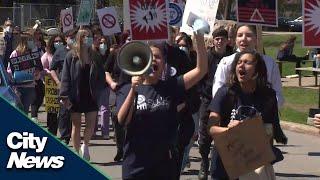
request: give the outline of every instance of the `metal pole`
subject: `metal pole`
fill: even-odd
[[[16,4],[17,3],[13,2],[12,16],[12,19],[15,24],[17,23],[15,18]]]
[[[25,30],[24,29],[24,5],[20,5],[20,17],[21,15],[20,19],[20,23],[21,31]]]

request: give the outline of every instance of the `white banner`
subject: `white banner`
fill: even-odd
[[[187,23],[189,18],[193,19],[199,17],[207,21],[210,26],[210,35],[212,34],[216,17],[217,10],[219,5],[219,0],[188,0],[185,7],[184,12],[182,23],[182,27],[180,29],[181,32],[184,32],[190,35],[193,35],[193,30]],[[191,13],[193,17],[189,17],[190,13]]]
[[[72,7],[69,8],[61,10],[60,14],[60,18],[63,29],[63,33],[67,32],[68,31],[73,29],[74,24],[73,20]]]
[[[99,18],[100,26],[103,32],[103,35],[108,36],[117,33],[121,32],[120,25],[119,25],[117,13],[114,7],[105,7],[107,8],[98,9],[97,12]]]

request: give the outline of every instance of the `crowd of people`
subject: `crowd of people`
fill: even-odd
[[[190,36],[182,32],[174,33],[175,29],[171,28],[171,35],[170,40],[162,42],[148,42],[153,58],[151,65],[151,73],[132,77],[122,72],[117,63],[117,58],[122,45],[131,40],[129,31],[110,36],[104,36],[99,25],[84,26],[45,38],[45,34],[39,26],[23,33],[10,19],[4,22],[4,38],[6,48],[2,59],[9,73],[14,77],[14,70],[10,62],[11,58],[37,51],[41,53],[41,59],[42,67],[36,67],[32,73],[34,82],[17,86],[16,91],[19,95],[23,105],[23,110],[27,115],[31,109],[31,118],[37,119],[39,107],[43,104],[45,91],[44,76],[49,75],[59,88],[59,97],[60,105],[59,112],[47,113],[47,123],[48,131],[54,135],[59,131],[61,141],[69,145],[70,139],[74,150],[85,159],[90,160],[90,141],[100,128],[103,139],[109,139],[110,123],[114,128],[117,152],[113,160],[122,162],[122,178],[127,179],[179,179],[180,175],[184,168],[190,166],[189,152],[194,143],[198,141],[201,158],[201,166],[198,174],[199,179],[207,179],[210,173],[212,179],[229,179],[219,154],[212,142],[215,134],[237,126],[243,122],[243,118],[239,115],[232,114],[235,110],[245,107],[249,107],[262,116],[262,121],[267,124],[271,124],[272,137],[279,143],[286,144],[288,140],[281,129],[278,108],[283,105],[284,100],[279,70],[274,60],[270,57],[256,52],[257,34],[254,26],[246,25],[241,25],[234,29],[219,27],[214,30],[211,37],[212,44],[206,47],[204,35],[199,33]],[[285,54],[292,54],[293,45],[289,41],[287,46],[283,46],[278,56],[282,60]],[[82,144],[80,134],[82,113],[84,113],[85,127]],[[316,114],[315,125],[320,127],[320,116]]]

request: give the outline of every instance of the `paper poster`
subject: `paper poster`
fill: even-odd
[[[103,32],[103,35],[108,36],[117,33],[121,32],[120,26],[119,25],[117,13],[114,7],[105,7],[107,8],[98,9],[97,12],[99,18],[100,26]]]
[[[129,0],[130,23],[130,27],[132,36],[132,40],[167,40],[169,36],[168,35],[169,32],[168,27],[169,27],[168,20],[168,8],[169,4],[167,0],[156,0],[152,1],[138,0]]]
[[[59,88],[57,86],[55,82],[51,77],[52,76],[46,75],[45,78],[45,108],[47,113],[58,113],[59,111],[60,105],[58,99],[59,92]]]
[[[170,26],[181,27],[182,23],[182,19],[184,10],[184,3],[170,3],[169,6],[169,14],[170,20],[169,22]]]
[[[267,0],[269,1],[261,0],[238,0],[238,17],[238,21],[239,23],[243,23],[250,24],[267,26],[276,27],[278,26],[278,21],[277,4],[277,0]]]
[[[238,178],[238,177],[258,168],[264,165],[269,164],[275,159],[275,157],[272,151],[270,143],[270,137],[268,137],[265,129],[262,122],[261,117],[257,116],[257,117],[250,119],[245,120],[240,124],[223,132],[216,133],[213,137],[216,147],[222,160],[224,166],[229,177],[232,179]]]
[[[10,63],[11,63],[10,67],[16,72],[17,71],[23,71],[27,72],[32,75],[34,74],[35,68],[43,69],[43,67],[41,61],[41,54],[39,51],[35,51],[37,52],[34,52],[16,57],[10,58]]]
[[[181,32],[184,32],[190,35],[193,35],[193,29],[188,24],[188,19],[190,19],[189,15],[195,16],[199,18],[201,18],[207,21],[210,26],[210,35],[212,34],[216,17],[217,10],[219,5],[219,0],[188,0],[185,6],[182,23],[182,27],[180,29]],[[196,19],[192,17],[191,19]]]
[[[81,0],[79,12],[77,20],[77,23],[76,23],[78,26],[83,25],[89,25],[90,23],[91,18],[92,14],[93,1],[91,0]]]
[[[69,8],[61,10],[60,14],[60,18],[63,30],[63,34],[64,33],[73,29],[74,21],[73,23],[73,18],[72,7]]]

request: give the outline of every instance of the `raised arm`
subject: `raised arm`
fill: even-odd
[[[185,89],[187,90],[189,89],[202,79],[205,74],[207,73],[208,69],[208,60],[206,51],[205,46],[204,39],[203,35],[198,34],[194,34],[194,38],[196,43],[196,49],[195,49],[197,53],[197,64],[195,68],[188,72],[183,75],[184,85],[185,83]]]

